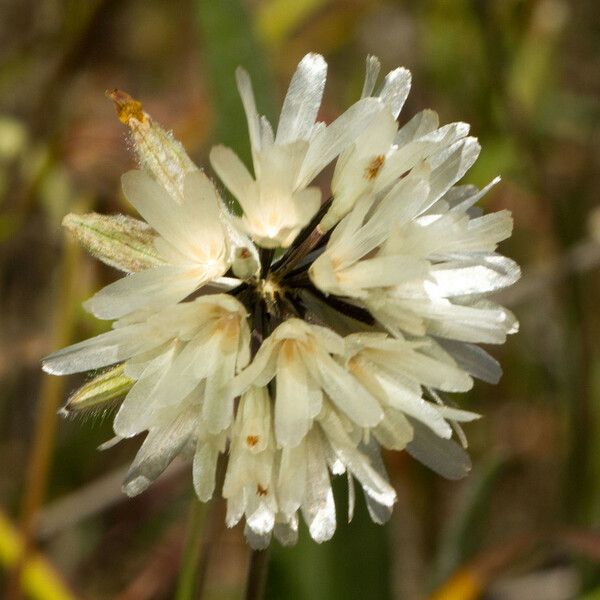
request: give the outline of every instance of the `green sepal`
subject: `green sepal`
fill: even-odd
[[[65,405],[61,410],[62,414],[70,415],[89,410],[102,410],[109,407],[110,403],[127,394],[135,382],[124,374],[124,363],[106,371],[85,384],[72,394]]]
[[[80,215],[71,213],[65,216],[62,223],[91,254],[103,262],[109,265],[127,273],[140,271],[166,263],[158,254],[153,243],[158,234],[144,222],[125,215],[106,216],[95,213]]]

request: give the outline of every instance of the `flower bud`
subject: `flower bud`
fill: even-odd
[[[72,394],[65,405],[59,412],[64,416],[66,416],[88,410],[102,410],[108,407],[112,401],[126,395],[133,385],[135,381],[124,375],[124,364],[121,364],[101,374],[85,384]]]
[[[89,252],[106,264],[128,273],[136,272],[164,264],[164,260],[159,255],[153,243],[158,234],[144,222],[124,215],[106,216],[93,213],[81,215],[71,213],[65,216],[62,223]]]
[[[134,149],[142,168],[146,169],[169,193],[178,202],[183,202],[183,180],[185,175],[198,169],[187,154],[184,148],[173,136],[171,132],[167,132],[154,122],[151,118],[142,108],[141,103],[122,91],[116,90],[107,91],[106,95],[114,102],[118,117],[130,130]]]

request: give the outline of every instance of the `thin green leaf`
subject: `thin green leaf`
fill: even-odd
[[[480,464],[478,473],[474,474],[466,483],[466,488],[461,505],[454,513],[438,544],[439,550],[432,571],[431,584],[435,585],[445,580],[475,553],[487,520],[490,501],[496,484],[505,472],[509,464],[504,457],[494,457],[487,462]]]
[[[246,161],[250,158],[246,121],[241,102],[235,84],[235,71],[238,66],[243,66],[251,75],[258,109],[261,114],[265,114],[271,121],[274,114],[272,95],[274,87],[265,64],[263,51],[255,36],[250,18],[240,0],[229,0],[225,2],[215,2],[211,0],[194,0],[194,7],[202,55],[209,73],[209,80],[216,117],[216,129],[215,134],[219,142],[231,147]]]

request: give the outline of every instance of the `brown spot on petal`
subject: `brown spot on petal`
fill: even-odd
[[[369,369],[365,369],[365,364],[359,354],[356,354],[347,361],[347,366],[350,371],[357,377],[363,377],[368,375]]]
[[[260,439],[259,436],[255,435],[248,435],[246,439],[246,444],[250,447],[254,447],[258,444]]]
[[[257,488],[256,491],[257,495],[263,497],[267,495],[268,493],[268,489],[263,487],[259,484],[257,484]]]
[[[239,258],[244,259],[248,258],[252,255],[251,254],[248,248],[241,248],[238,252],[238,254]]]
[[[295,359],[295,340],[288,340],[283,341],[281,348],[280,353],[281,351],[282,359],[286,362],[290,362]]]
[[[378,174],[385,161],[385,155],[377,155],[371,162],[365,170],[364,174],[365,180],[372,181]]]
[[[130,120],[133,119],[143,124],[148,118],[142,109],[142,104],[133,98],[127,93],[117,89],[116,89],[106,91],[106,96],[114,102],[119,120],[126,125],[128,125]]]

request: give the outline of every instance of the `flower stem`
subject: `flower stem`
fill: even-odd
[[[226,470],[227,460],[222,453],[218,459],[215,488],[215,496],[208,507],[204,509],[202,504],[196,500],[194,508],[202,514],[199,524],[194,519],[194,512],[191,517],[191,529],[188,541],[191,545],[190,555],[188,560],[188,546],[184,552],[184,556],[176,600],[199,599],[203,597],[210,559],[214,553],[223,530],[225,515],[225,506],[222,496],[222,489]],[[183,580],[189,576],[189,584],[186,589]],[[189,569],[187,576],[182,572]],[[195,528],[195,535],[191,534]],[[184,591],[188,594],[183,596]]]
[[[195,497],[191,504],[188,533],[183,555],[177,586],[176,600],[190,600],[195,597],[194,591],[196,586],[196,577],[201,545],[201,537],[204,531],[205,517],[205,512],[204,507]]]
[[[251,553],[247,579],[245,598],[247,600],[263,600],[267,577],[270,552],[270,548],[263,550],[253,550]]]

